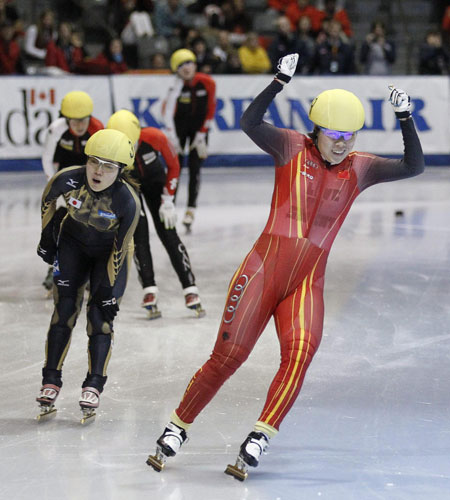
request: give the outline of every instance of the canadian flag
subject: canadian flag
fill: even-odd
[[[29,93],[30,99],[30,104],[33,105],[37,104],[37,101],[41,100],[42,101],[48,100],[51,105],[55,105],[55,89],[51,88],[47,90],[38,90],[34,88],[32,88]]]
[[[81,207],[82,203],[81,201],[76,199],[72,197],[70,197],[69,202],[69,204],[78,209]]]

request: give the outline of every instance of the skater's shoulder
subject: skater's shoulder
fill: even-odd
[[[135,189],[132,185],[127,182],[127,180],[122,178],[119,182],[115,182],[114,187],[114,198],[117,198],[119,205],[123,207],[132,208],[133,210],[140,209],[140,204],[139,197]]]
[[[66,118],[62,117],[61,117],[51,122],[47,129],[48,133],[60,137],[65,132],[69,129],[69,127]]]
[[[74,188],[78,188],[85,182],[85,177],[86,167],[81,165],[74,165],[62,169],[56,173],[53,179],[58,179],[59,182],[67,182],[70,187]]]

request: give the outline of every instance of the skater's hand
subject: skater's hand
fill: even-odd
[[[56,255],[57,251],[57,247],[53,239],[47,238],[43,234],[37,248],[37,253],[48,265],[53,265]]]
[[[207,149],[206,136],[206,132],[197,132],[191,145],[190,146],[190,150],[197,149],[197,152],[200,159],[204,159],[207,158]]]
[[[164,193],[161,197],[161,204],[159,210],[159,214],[161,222],[163,222],[166,229],[172,229],[176,226],[177,215],[176,213],[172,195],[164,195]]]
[[[182,150],[178,137],[174,131],[167,130],[166,135],[168,139],[170,144],[173,148],[174,150],[176,155],[182,154]]]
[[[277,67],[278,71],[274,77],[283,84],[288,83],[291,79],[295,72],[296,68],[298,62],[299,54],[295,53],[294,54],[290,54],[283,57],[279,59]]]
[[[111,287],[100,286],[93,296],[93,302],[97,305],[100,310],[105,321],[109,322],[113,321],[119,310],[119,306],[116,299],[113,294]]]
[[[410,96],[404,91],[393,86],[394,85],[389,85],[390,94],[389,99],[392,105],[396,115],[396,117],[402,120],[408,119],[411,115],[411,109]]]

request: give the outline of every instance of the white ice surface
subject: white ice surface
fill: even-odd
[[[45,177],[39,173],[0,174],[0,321],[1,405],[0,414],[0,499],[91,500],[278,500],[319,499],[342,500],[438,500],[450,498],[450,169],[430,168],[419,178],[372,187],[355,202],[331,253],[326,277],[325,298],[326,313],[323,342],[308,372],[302,392],[259,466],[243,484],[222,473],[228,463],[234,463],[239,446],[259,415],[270,382],[280,360],[274,326],[270,323],[247,362],[224,386],[190,429],[190,441],[159,475],[144,463],[193,373],[205,362],[213,347],[230,277],[264,226],[269,210],[273,177],[272,168],[205,169],[194,232],[186,236],[180,223],[179,231],[191,258],[207,317],[197,320],[185,307],[179,282],[152,227],[151,239],[163,317],[150,323],[139,306],[142,294],[134,267],[116,324],[115,346],[97,420],[87,427],[80,426],[78,399],[87,364],[84,308],[75,330],[64,368],[64,386],[58,401],[58,416],[44,424],[35,421],[46,333],[52,309],[41,285],[47,267],[35,254],[40,229],[39,206]],[[184,205],[186,175],[184,171],[178,203],[179,219]]]

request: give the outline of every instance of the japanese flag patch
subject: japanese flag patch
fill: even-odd
[[[78,209],[81,207],[82,203],[81,201],[76,199],[72,197],[71,196],[68,203],[72,206]]]

